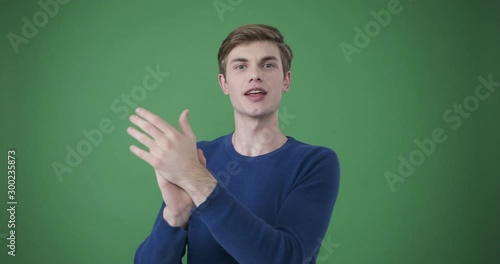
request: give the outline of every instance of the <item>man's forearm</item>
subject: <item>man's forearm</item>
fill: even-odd
[[[212,192],[217,184],[217,181],[206,168],[202,167],[197,167],[190,172],[194,177],[182,184],[182,188],[187,192],[193,201],[196,207],[203,203]]]
[[[146,238],[136,251],[134,263],[138,264],[143,263],[180,263],[181,260],[185,253],[185,248],[187,240],[187,233],[185,229],[173,227],[166,223],[162,217],[165,206],[163,202],[150,235]]]

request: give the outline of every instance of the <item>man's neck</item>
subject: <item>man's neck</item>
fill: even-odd
[[[278,124],[278,112],[276,111],[273,115],[257,119],[250,119],[247,116],[244,120],[235,113],[235,130],[232,136],[232,143],[236,151],[242,155],[253,157],[266,154],[275,150],[284,145],[288,138],[280,131]]]

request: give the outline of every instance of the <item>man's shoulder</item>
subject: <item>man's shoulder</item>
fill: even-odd
[[[336,152],[332,148],[322,145],[317,145],[309,143],[305,143],[301,141],[295,140],[296,142],[289,159],[294,161],[296,165],[296,169],[298,177],[296,182],[301,182],[305,180],[311,180],[315,181],[323,179],[326,182],[333,184],[338,183],[338,179],[340,175],[340,162]]]
[[[216,148],[224,145],[224,142],[228,136],[228,134],[226,134],[211,140],[202,140],[197,142],[197,148],[201,149],[204,151],[210,149],[214,149]]]
[[[294,143],[292,148],[290,148],[290,151],[297,155],[304,157],[319,156],[332,156],[337,157],[337,153],[332,148],[322,145],[318,145],[310,143],[306,143],[300,140],[291,137]]]

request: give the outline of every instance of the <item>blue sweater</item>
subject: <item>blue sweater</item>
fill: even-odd
[[[207,200],[194,209],[186,229],[170,227],[161,215],[166,204],[162,204],[151,233],[138,248],[135,257],[135,263],[180,263],[187,249],[188,263],[271,263],[275,264],[282,263],[290,264],[315,263],[322,240],[327,230],[338,192],[340,172],[338,159],[334,151],[329,148],[305,144],[289,136],[285,144],[272,152],[255,157],[242,156],[232,146],[232,133],[213,140],[198,142],[198,148],[202,149],[207,160],[207,168],[219,182]]]

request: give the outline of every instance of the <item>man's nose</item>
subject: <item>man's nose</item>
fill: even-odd
[[[262,75],[261,71],[259,67],[252,67],[251,72],[250,70],[250,75],[249,82],[256,81],[262,81]]]

